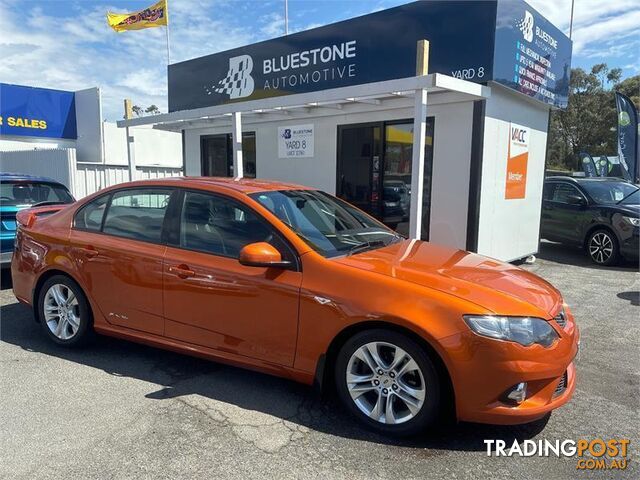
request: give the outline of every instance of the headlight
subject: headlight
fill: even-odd
[[[628,223],[634,226],[640,226],[640,218],[636,217],[623,216],[622,218]]]
[[[465,315],[464,319],[470,329],[479,335],[491,338],[515,342],[525,346],[529,346],[536,343],[546,347],[550,346],[558,337],[557,333],[549,323],[543,319],[528,317],[513,317],[486,315],[481,316],[469,315]]]

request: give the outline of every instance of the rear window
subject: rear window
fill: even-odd
[[[162,228],[172,189],[139,189],[137,190],[125,190],[114,193],[104,221],[103,233],[144,241],[160,243]]]
[[[0,204],[3,206],[29,206],[44,202],[59,203],[72,203],[74,199],[64,185],[42,182],[16,181],[11,181],[7,182],[3,181],[0,185]]]

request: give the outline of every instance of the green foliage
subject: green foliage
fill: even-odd
[[[621,81],[622,72],[620,68],[609,69],[605,63],[594,65],[589,73],[580,68],[572,69],[571,74],[568,106],[566,110],[556,110],[552,112],[549,133],[547,156],[547,168],[552,169],[571,170],[578,171],[582,169],[579,159],[579,153],[585,151],[594,156],[617,154],[615,90],[619,91],[631,98],[637,108],[640,108],[640,74]]]

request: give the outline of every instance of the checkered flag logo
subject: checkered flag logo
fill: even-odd
[[[523,38],[528,42],[532,42],[533,38],[534,16],[528,11],[525,11],[524,17],[520,21],[516,22],[516,27],[519,28],[523,35]]]
[[[212,92],[228,94],[230,99],[246,97],[253,93],[255,84],[251,74],[253,67],[253,59],[248,55],[241,55],[229,59],[229,70],[225,78],[219,81],[217,85],[207,89],[209,96]]]

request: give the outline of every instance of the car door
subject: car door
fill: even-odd
[[[541,217],[541,238],[549,240],[554,240],[555,234],[554,222],[556,221],[554,214],[554,206],[552,201],[555,190],[558,185],[558,182],[545,182],[543,190],[542,210]]]
[[[272,363],[293,366],[297,333],[299,296],[302,279],[297,256],[292,248],[269,223],[241,202],[222,195],[201,191],[183,191],[178,209],[164,260],[164,289],[165,335],[174,339]],[[238,260],[240,250],[247,244],[268,241],[281,252],[283,258],[292,261],[292,269],[241,266]]]
[[[109,323],[139,331],[160,335],[164,333],[164,320],[162,308],[162,263],[166,247],[163,243],[162,234],[165,216],[173,190],[153,187],[120,190],[92,201],[77,212],[70,237],[72,257],[77,264],[81,283]]]
[[[557,182],[552,195],[544,207],[544,211],[545,221],[548,225],[549,236],[546,238],[566,243],[574,243],[579,244],[582,240],[582,225],[587,209],[587,200],[583,193],[574,185],[568,182]],[[577,197],[581,198],[582,203],[576,203]]]

